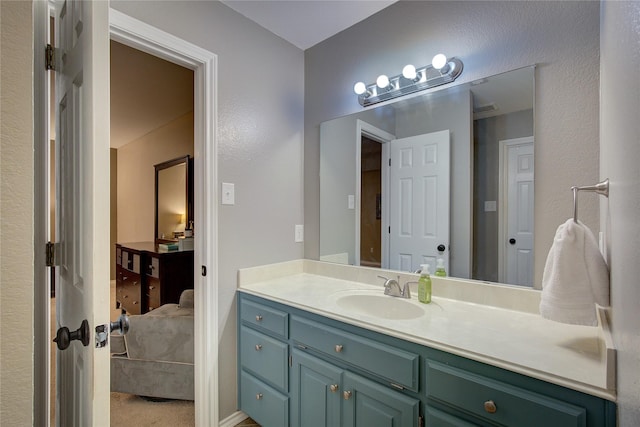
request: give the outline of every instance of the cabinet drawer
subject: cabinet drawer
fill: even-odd
[[[151,277],[147,277],[147,292],[148,310],[150,311],[161,306],[161,302],[160,282],[158,279]]]
[[[304,345],[365,370],[372,374],[385,379],[392,383],[414,391],[418,390],[419,368],[419,355],[396,348],[379,342],[292,315],[291,328],[291,338]]]
[[[277,340],[243,325],[241,328],[240,361],[242,368],[250,372],[283,391],[287,391],[288,381],[288,344]]]
[[[289,401],[288,397],[280,393],[257,379],[246,372],[241,371],[240,405],[240,409],[261,425],[267,427],[289,426]]]
[[[426,384],[427,397],[460,409],[487,420],[504,425],[516,425],[520,427],[555,427],[586,426],[586,409],[535,393],[463,370],[432,361],[427,361]]]
[[[117,283],[117,295],[122,307],[130,314],[140,314],[144,311],[142,297],[143,297],[141,281],[141,277],[140,275],[124,269],[122,273],[121,281]]]
[[[140,255],[136,253],[132,253],[128,251],[122,250],[121,253],[121,262],[122,267],[126,269],[135,273],[139,274],[141,273],[140,264],[141,258],[140,260]]]
[[[147,272],[148,276],[155,278],[159,278],[160,262],[160,261],[158,257],[149,257],[148,262],[147,268]]]
[[[465,421],[455,416],[450,414],[431,407],[428,405],[426,405],[425,410],[425,425],[432,427],[476,427],[476,425]]]
[[[288,338],[288,314],[279,310],[271,308],[261,304],[250,301],[241,300],[240,305],[240,315],[242,320],[248,324],[262,328],[286,339]]]

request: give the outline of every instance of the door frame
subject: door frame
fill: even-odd
[[[194,270],[194,286],[195,300],[202,303],[194,316],[195,347],[194,352],[195,413],[196,425],[218,426],[219,420],[218,384],[218,318],[216,309],[218,304],[218,256],[217,158],[217,55],[115,10],[110,9],[109,26],[111,39],[190,69],[194,71],[194,150],[195,164],[194,189],[196,201],[194,212],[198,232],[195,237]],[[50,410],[50,340],[50,296],[48,286],[36,284],[47,283],[47,270],[44,260],[44,244],[47,240],[48,192],[48,168],[47,164],[49,145],[48,121],[49,75],[45,68],[43,51],[48,39],[49,4],[45,2],[34,2],[34,146],[34,209],[41,214],[36,216],[34,222],[34,418],[36,425],[48,425]],[[206,276],[200,273],[206,267]]]
[[[389,143],[396,138],[395,136],[360,119],[356,120],[356,155],[355,176],[356,174],[355,199],[355,245],[354,266],[360,266],[360,232],[361,222],[360,218],[361,212],[361,168],[362,146],[361,137],[364,135],[373,140],[381,143],[382,147],[381,172],[382,188],[381,203],[382,207],[381,236],[381,268],[388,268],[389,262],[389,233],[383,231],[388,230],[389,224],[389,202],[388,198],[389,192],[389,156],[390,154]]]
[[[499,164],[498,195],[498,281],[505,284],[507,268],[505,244],[508,234],[508,202],[507,198],[508,192],[508,149],[514,146],[521,145],[534,144],[534,136],[515,138],[498,141],[499,147]]]

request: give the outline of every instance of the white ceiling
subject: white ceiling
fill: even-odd
[[[305,50],[374,14],[392,4],[397,0],[292,0],[284,1],[262,0],[221,0],[221,2],[275,34],[288,41],[299,48]]]

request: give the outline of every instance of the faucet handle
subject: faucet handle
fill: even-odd
[[[402,291],[404,297],[407,298],[411,298],[410,287],[409,285],[412,284],[417,284],[420,282],[414,281],[409,281],[404,284]]]
[[[394,279],[390,279],[383,276],[379,276],[377,277],[381,278],[385,280],[384,286],[385,290],[385,295],[396,296],[401,296],[402,292],[400,288],[399,282],[400,276],[398,276],[398,280]]]

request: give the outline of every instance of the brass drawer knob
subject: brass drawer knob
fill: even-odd
[[[343,345],[338,345],[340,344],[336,345],[335,346],[335,350],[337,353],[341,353],[343,350]]]
[[[262,345],[260,344],[256,344],[255,346],[255,350],[258,351],[260,351],[262,349]]]
[[[486,412],[490,413],[494,413],[497,411],[497,407],[495,403],[491,400],[487,400],[489,401],[484,402],[484,408]]]
[[[255,315],[257,316],[255,317],[257,322],[258,322],[262,321],[263,317],[264,316],[259,315]]]
[[[330,390],[331,392],[335,392],[338,391],[339,387],[337,384],[334,384],[330,385]]]
[[[263,394],[262,393],[258,393],[257,395],[256,393],[256,400],[261,400],[263,398]]]
[[[351,398],[352,392],[350,391],[345,391],[344,390],[343,395],[344,400],[349,400]]]

